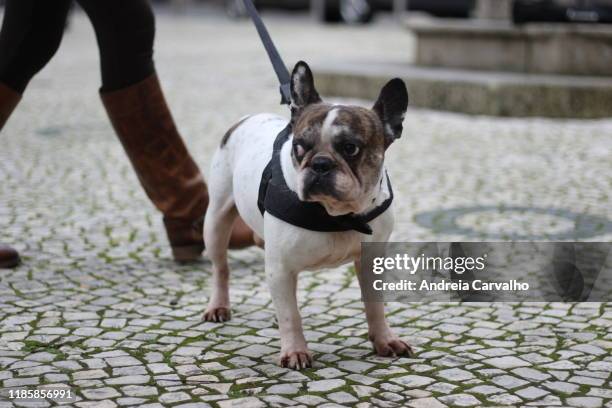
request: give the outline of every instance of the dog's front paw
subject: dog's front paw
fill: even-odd
[[[204,313],[203,320],[210,322],[223,322],[231,320],[231,312],[230,308],[222,307],[211,307],[209,306]]]
[[[392,333],[389,333],[384,335],[378,335],[370,336],[370,339],[373,345],[375,353],[379,356],[386,357],[401,356],[414,357],[414,352],[409,344],[399,338],[399,337]]]
[[[283,367],[292,369],[299,370],[312,367],[312,357],[309,351],[305,348],[302,350],[297,350],[281,352],[280,359],[280,366]]]

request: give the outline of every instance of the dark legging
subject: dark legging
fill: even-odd
[[[153,44],[155,29],[154,17],[148,0],[77,0],[92,22],[95,31],[99,49],[103,92],[117,90],[141,81],[154,73],[153,54]],[[2,28],[0,35],[0,81],[16,91],[22,93],[33,76],[45,66],[59,48],[71,2],[71,0],[7,0]]]

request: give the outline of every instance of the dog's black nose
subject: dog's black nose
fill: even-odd
[[[334,168],[335,164],[333,160],[328,157],[322,156],[318,156],[313,159],[310,166],[314,172],[320,175],[326,174]]]

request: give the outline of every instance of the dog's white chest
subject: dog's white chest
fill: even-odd
[[[337,232],[325,233],[325,239],[321,241],[308,253],[304,254],[304,262],[308,263],[304,269],[309,270],[314,270],[339,266],[346,263],[351,262],[356,258],[360,256],[361,234],[350,231],[348,232]]]
[[[393,226],[393,214],[391,208],[370,223],[374,233],[371,235],[365,235],[355,231],[337,232],[320,232],[307,230],[293,226],[269,214],[265,214],[264,230],[266,239],[266,258],[278,258],[280,262],[290,269],[301,270],[314,270],[338,266],[353,261],[360,256],[362,242],[387,240]]]

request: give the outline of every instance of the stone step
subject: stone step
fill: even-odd
[[[416,41],[415,64],[422,66],[430,66],[451,68],[574,75],[612,76],[612,25],[602,24],[559,24],[535,23],[516,26],[509,21],[499,20],[447,20],[416,16],[405,19],[404,24],[415,37]]]
[[[612,78],[556,75],[507,73],[484,71],[474,71],[416,67],[403,64],[367,63],[328,63],[313,66],[317,88],[323,94],[333,96],[362,98],[374,100],[382,87],[390,78],[399,77],[406,81],[409,90],[411,106],[472,114],[521,117],[534,116],[568,118],[599,118],[612,117]]]

